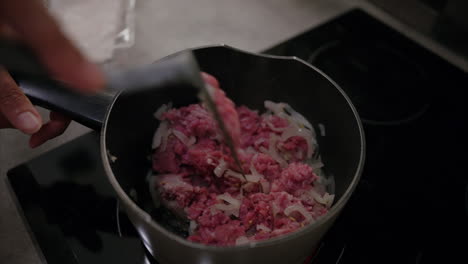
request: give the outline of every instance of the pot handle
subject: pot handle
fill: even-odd
[[[141,89],[158,89],[181,86],[186,86],[201,90],[204,85],[198,64],[192,52],[188,51],[180,52],[164,58],[153,64],[119,72],[107,72],[106,77],[107,90],[92,96],[84,95],[67,88],[61,83],[48,77],[47,71],[30,50],[18,43],[0,38],[0,64],[8,70],[20,87],[33,103],[51,110],[63,113],[78,122],[95,130],[100,130],[107,111],[116,94],[120,91],[129,90],[137,92]]]
[[[31,50],[24,45],[16,41],[8,39],[0,38],[0,65],[7,70],[32,103],[54,111],[62,113],[68,116],[72,119],[84,125],[96,130],[100,129],[108,106],[116,93],[115,91],[108,91],[93,95],[84,95],[69,89],[59,82],[55,80],[50,79],[46,69],[39,61]]]
[[[84,95],[64,87],[58,83],[50,81],[45,81],[41,82],[37,81],[32,82],[28,80],[24,80],[15,76],[15,79],[25,94],[31,101],[34,104],[53,111],[59,112],[69,117],[73,120],[81,124],[97,131],[100,130],[105,117],[106,112],[114,97],[117,92],[114,90],[109,90],[100,92],[94,95]]]

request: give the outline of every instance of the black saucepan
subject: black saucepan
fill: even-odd
[[[335,177],[335,203],[327,215],[316,222],[294,233],[258,243],[232,247],[220,247],[208,246],[187,241],[179,231],[160,221],[160,215],[152,215],[151,200],[145,178],[151,166],[148,157],[151,153],[152,137],[159,123],[152,115],[161,105],[171,101],[176,107],[196,102],[193,89],[184,88],[184,84],[176,83],[163,89],[149,89],[142,92],[112,91],[93,97],[86,97],[68,93],[63,90],[20,82],[20,84],[28,95],[47,107],[64,111],[82,123],[101,131],[101,151],[103,163],[108,177],[127,213],[147,248],[160,263],[167,264],[219,263],[226,264],[242,263],[247,264],[269,263],[273,264],[300,263],[311,253],[343,208],[357,185],[364,163],[365,149],[364,134],[358,114],[349,99],[338,85],[319,70],[299,59],[292,57],[280,57],[250,53],[225,46],[212,46],[192,49],[201,69],[215,76],[229,97],[239,105],[245,105],[254,109],[262,109],[264,100],[287,102],[297,111],[301,113],[314,125],[321,123],[326,129],[326,134],[318,137],[321,155],[328,173]]]

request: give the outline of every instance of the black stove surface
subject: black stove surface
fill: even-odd
[[[468,162],[466,134],[468,136],[466,106],[468,80],[465,73],[359,10],[353,10],[319,27],[306,32],[266,51],[270,54],[296,56],[311,63],[334,79],[348,94],[362,116],[366,134],[367,154],[365,169],[358,187],[341,215],[323,241],[310,263],[468,263],[465,251],[468,247],[468,183],[465,167]],[[120,211],[112,189],[105,176],[99,155],[98,134],[90,133],[11,170],[8,175],[20,208],[35,240],[48,264],[138,263],[152,263],[124,213]]]

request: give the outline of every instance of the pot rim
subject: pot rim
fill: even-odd
[[[311,224],[307,225],[296,231],[283,235],[262,241],[256,242],[251,242],[243,245],[231,246],[214,246],[193,242],[174,234],[156,222],[152,220],[151,216],[134,202],[121,187],[112,170],[107,152],[106,141],[106,135],[108,119],[114,104],[118,98],[120,93],[115,96],[106,113],[100,137],[101,157],[106,174],[111,184],[122,202],[142,219],[143,219],[154,229],[166,236],[170,239],[181,244],[186,247],[213,252],[219,251],[228,252],[238,252],[249,248],[266,247],[275,244],[289,241],[313,231],[319,228],[326,222],[339,213],[354,191],[360,179],[363,170],[365,159],[365,138],[362,123],[358,113],[351,101],[339,85],[323,72],[317,68],[303,60],[294,56],[281,56],[255,53],[239,49],[223,44],[209,45],[188,49],[191,50],[197,50],[211,48],[224,48],[253,56],[281,60],[293,60],[303,64],[308,67],[317,72],[330,82],[341,94],[345,98],[353,113],[358,126],[361,144],[359,163],[352,180],[350,184],[342,196],[331,208],[327,214]],[[143,236],[139,231],[140,236]]]

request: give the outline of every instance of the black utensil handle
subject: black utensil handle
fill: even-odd
[[[127,71],[111,72],[107,75],[108,86],[114,90],[121,90],[138,92],[143,90],[156,89],[176,88],[179,87],[192,88],[200,92],[204,85],[200,72],[200,69],[195,57],[191,51],[186,50],[171,55],[159,60],[152,64],[133,68]]]
[[[116,93],[116,91],[105,91],[91,96],[82,94],[74,91],[54,82],[40,82],[36,81],[32,82],[27,80],[17,79],[18,84],[23,91],[33,103],[53,111],[59,112],[69,117],[73,120],[81,124],[98,131],[100,130],[105,117],[106,112]]]
[[[135,68],[127,71],[113,72],[108,73],[106,80],[108,90],[97,95],[87,96],[66,88],[63,84],[50,78],[41,63],[27,47],[16,42],[0,38],[0,64],[10,72],[15,80],[33,103],[51,110],[66,114],[74,120],[84,125],[97,130],[101,128],[109,105],[118,91],[136,92],[147,89],[155,89],[174,88],[183,86],[193,88],[199,91],[204,85],[198,64],[191,51],[183,51],[167,57],[151,65]]]
[[[0,38],[0,65],[6,69],[33,103],[42,107],[65,114],[74,120],[84,125],[96,130],[100,129],[105,116],[106,110],[116,92],[105,92],[91,96],[82,95],[67,88],[58,81],[51,80],[45,68],[39,61],[33,52],[25,46],[17,41]]]

